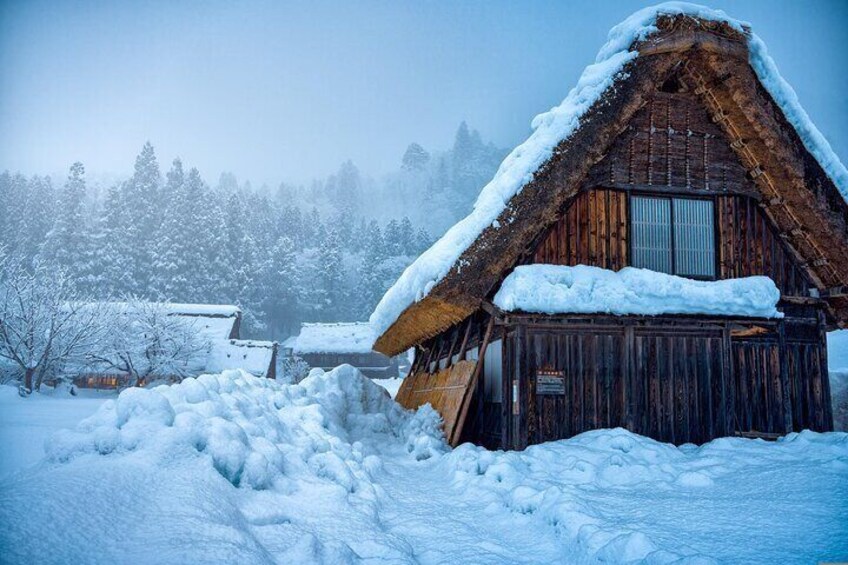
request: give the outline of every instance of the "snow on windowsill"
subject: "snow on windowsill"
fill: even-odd
[[[536,264],[517,267],[503,282],[492,302],[501,310],[549,314],[577,313],[581,314],[600,313],[619,315],[642,315],[687,314],[768,318],[779,318],[784,315],[775,308],[781,294],[772,280],[764,275],[729,280],[699,281],[643,269],[628,267],[617,272],[583,265],[573,267]]]

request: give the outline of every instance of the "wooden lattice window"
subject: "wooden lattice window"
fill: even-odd
[[[713,279],[716,271],[714,204],[712,200],[656,196],[632,196],[631,201],[631,231],[632,235],[631,262],[633,266],[666,273],[696,278]]]

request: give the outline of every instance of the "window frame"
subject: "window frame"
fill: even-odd
[[[627,264],[634,267],[633,209],[632,202],[633,198],[643,197],[669,200],[670,238],[670,255],[671,275],[697,280],[710,281],[719,280],[720,264],[719,256],[720,250],[720,234],[717,216],[717,198],[712,195],[696,195],[684,192],[675,192],[629,191],[627,201],[627,225],[628,231]],[[693,275],[677,273],[677,268],[675,226],[675,199],[708,201],[712,202],[713,258],[713,275]]]

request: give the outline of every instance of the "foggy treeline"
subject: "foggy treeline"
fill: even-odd
[[[104,187],[87,184],[84,163],[71,164],[67,178],[57,183],[47,176],[26,177],[7,171],[0,176],[0,249],[29,263],[63,270],[75,281],[79,291],[95,301],[130,296],[160,301],[237,304],[244,310],[244,336],[280,339],[295,332],[302,321],[349,321],[366,319],[379,299],[404,268],[451,225],[468,213],[481,187],[493,174],[506,152],[482,141],[479,134],[461,123],[451,149],[431,153],[414,142],[406,150],[397,171],[377,179],[370,178],[349,161],[342,164],[334,175],[302,185],[252,186],[229,173],[222,174],[216,185],[208,185],[200,171],[177,159],[164,167],[150,142],[142,148],[129,179]]]

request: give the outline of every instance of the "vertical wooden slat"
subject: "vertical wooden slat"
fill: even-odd
[[[721,357],[722,365],[721,378],[716,380],[720,400],[719,409],[719,427],[721,435],[730,435],[739,428],[736,422],[735,370],[733,360],[733,350],[729,325],[725,323],[722,333]]]
[[[822,423],[821,431],[833,431],[834,427],[831,399],[827,354],[826,318],[823,311],[819,310],[817,314],[818,320],[818,342],[817,346],[819,361],[819,368],[818,373],[821,384],[821,395]]]

